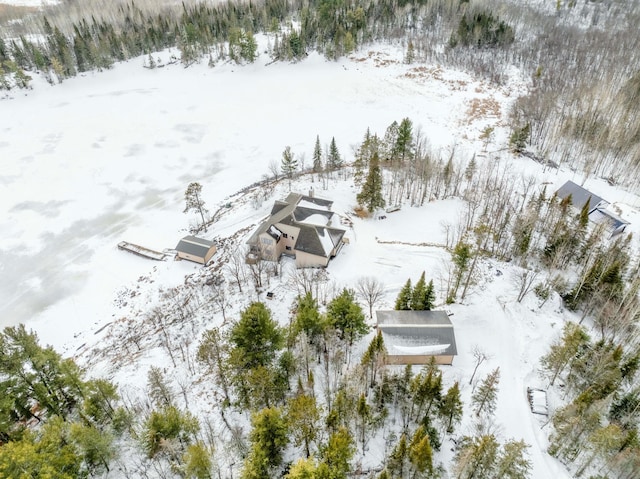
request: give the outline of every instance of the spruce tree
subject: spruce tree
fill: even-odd
[[[322,153],[319,137],[319,134],[316,138],[316,140],[312,157],[313,163],[312,169],[314,173],[318,173],[323,170]]]
[[[396,300],[394,310],[411,310],[410,305],[412,301],[412,293],[413,291],[411,283],[411,279],[409,278],[401,290]]]
[[[365,206],[370,213],[372,213],[379,208],[384,208],[385,204],[385,201],[382,194],[382,176],[377,153],[376,152],[369,163],[369,171],[365,182],[362,187],[361,191],[357,196],[357,200],[359,204]]]
[[[438,405],[438,412],[446,429],[446,432],[450,434],[454,432],[454,425],[458,423],[461,419],[463,414],[463,406],[460,395],[459,383],[456,381],[449,389]]]
[[[494,412],[496,407],[498,387],[500,375],[500,369],[499,367],[494,370],[483,380],[478,388],[472,396],[472,403],[474,407],[476,416],[480,416],[481,412],[487,415],[492,415]]]
[[[329,149],[328,159],[327,161],[328,165],[328,169],[332,171],[340,169],[342,166],[342,159],[338,149],[335,141],[335,137],[332,138]]]
[[[298,163],[292,151],[290,146],[286,146],[286,147],[282,154],[281,165],[281,169],[282,173],[289,181],[289,190],[291,187],[291,180],[298,167]]]
[[[425,307],[426,289],[425,272],[422,273],[417,283],[416,283],[412,293],[410,305],[410,309],[416,311],[421,311],[426,309]]]
[[[307,458],[311,456],[310,445],[316,440],[319,430],[321,408],[318,407],[314,396],[301,393],[288,400],[286,415],[288,426],[294,441],[294,446],[303,446]]]
[[[292,333],[297,336],[301,332],[306,333],[308,340],[314,345],[325,329],[325,325],[319,312],[319,308],[317,302],[309,291],[305,296],[299,296],[297,302],[296,315],[292,324],[293,329]]]
[[[250,434],[251,446],[252,450],[258,450],[265,453],[269,468],[275,468],[280,466],[282,462],[283,452],[288,443],[288,431],[287,422],[280,409],[276,408],[266,408],[256,413],[252,417],[252,429]]]
[[[414,477],[430,477],[433,471],[433,452],[430,441],[429,436],[426,432],[424,426],[420,425],[415,432],[410,443],[408,453],[412,468],[414,472]]]
[[[360,306],[355,300],[355,295],[353,291],[346,288],[327,305],[327,318],[329,322],[339,333],[341,339],[346,340],[350,346],[368,331],[368,327],[365,321],[365,317]]]
[[[424,299],[423,304],[424,302],[424,310],[432,310],[434,306],[435,300],[435,293],[434,289],[433,280],[430,280],[425,290]]]
[[[269,310],[262,302],[254,302],[242,312],[240,320],[232,327],[229,340],[242,358],[246,368],[270,365],[276,354],[283,344],[283,334],[279,326],[272,318]]]
[[[394,160],[398,160],[402,164],[412,156],[414,147],[413,140],[413,126],[411,120],[408,118],[404,118],[399,125],[396,140],[393,146],[392,154]]]

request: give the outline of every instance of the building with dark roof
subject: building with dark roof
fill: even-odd
[[[317,198],[311,195],[307,196],[297,193],[290,193],[285,200],[275,202],[270,215],[256,230],[246,243],[250,246],[249,258],[260,258],[266,260],[278,261],[282,255],[289,255],[295,258],[297,267],[326,267],[330,259],[336,256],[343,244],[344,230],[333,225],[338,222],[336,214],[331,211],[332,202],[328,200]]]
[[[177,257],[205,265],[207,264],[216,251],[216,247],[214,243],[205,239],[192,236],[186,236],[181,239],[175,249],[177,253]]]
[[[623,232],[630,223],[617,215],[608,209],[609,202],[571,181],[567,181],[556,193],[558,197],[564,200],[571,197],[571,204],[577,211],[581,211],[587,204],[589,220],[593,223],[603,225],[612,237]]]
[[[387,363],[392,365],[427,364],[434,358],[437,364],[450,365],[457,354],[457,347],[455,338],[454,327],[445,311],[407,311],[389,310],[376,312],[377,324],[377,329],[381,332],[387,352]]]
[[[587,203],[589,204],[588,208],[589,214],[598,207],[605,208],[609,203],[600,197],[571,181],[567,181],[556,193],[557,196],[563,200],[571,197],[572,206],[581,211]]]

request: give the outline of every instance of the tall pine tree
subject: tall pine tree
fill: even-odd
[[[373,213],[376,209],[385,207],[385,201],[382,194],[382,176],[379,161],[378,154],[376,152],[369,163],[369,171],[365,183],[363,184],[361,192],[357,196],[357,200],[359,204],[365,206],[370,213]]]

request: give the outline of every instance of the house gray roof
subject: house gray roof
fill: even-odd
[[[582,187],[571,181],[567,181],[556,193],[561,199],[565,199],[571,196],[572,204],[576,209],[581,210],[585,204],[589,203],[588,211],[590,212],[603,203],[609,204],[604,199],[594,194]]]
[[[457,348],[453,324],[444,311],[393,311],[377,311],[376,315],[378,323],[378,327],[382,334],[389,355],[457,355]]]
[[[300,229],[295,246],[295,250],[324,257],[328,257],[333,249],[338,245],[345,233],[344,230],[301,224],[299,224]]]
[[[215,246],[213,242],[205,239],[192,236],[186,236],[181,239],[176,247],[176,251],[204,258],[211,248],[211,247]]]

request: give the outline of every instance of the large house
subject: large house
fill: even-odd
[[[387,352],[387,363],[393,365],[413,365],[428,364],[434,357],[437,364],[450,365],[457,354],[457,349],[453,325],[445,311],[421,311],[389,310],[389,311],[376,311],[377,323],[377,329],[381,332]]]
[[[297,193],[290,193],[285,200],[275,202],[269,217],[260,225],[247,242],[250,247],[248,261],[254,260],[258,258],[265,260],[278,261],[282,255],[288,255],[295,258],[296,266],[300,268],[307,267],[326,267],[330,259],[336,256],[343,244],[344,230],[333,225],[340,224],[337,215],[331,211],[333,201],[317,198],[312,193],[308,196]]]
[[[581,211],[587,205],[589,220],[596,224],[604,224],[612,237],[623,232],[630,223],[617,215],[608,209],[609,202],[571,181],[567,181],[556,193],[558,197],[564,200],[570,197],[572,205],[577,211]]]

